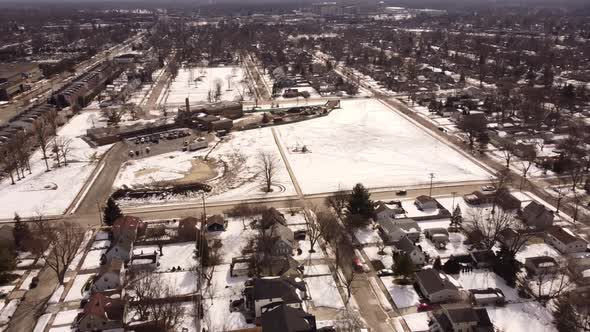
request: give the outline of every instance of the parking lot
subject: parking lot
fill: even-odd
[[[185,141],[190,142],[198,137],[191,129],[185,128],[180,129],[175,129],[163,132],[140,136],[127,139],[126,142],[129,148],[129,157],[134,158],[142,158],[154,155],[176,151],[181,151],[185,145]]]

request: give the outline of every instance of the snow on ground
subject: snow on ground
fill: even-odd
[[[421,240],[417,243],[422,246],[423,251],[427,253],[434,258],[438,256],[442,258],[447,258],[453,255],[454,256],[463,254],[467,254],[469,251],[467,247],[463,243],[466,239],[465,235],[461,233],[453,232],[449,232],[449,242],[444,249],[440,249],[435,247],[430,240],[425,238],[425,236],[421,236]]]
[[[305,225],[306,221],[304,213],[300,211],[296,212],[294,216],[292,216],[288,209],[279,209],[279,212],[283,213],[284,216],[288,225],[301,225],[301,224]]]
[[[78,314],[78,313],[82,311],[82,309],[72,309],[74,310],[70,310],[58,312],[54,320],[52,325],[54,326],[65,325],[69,325],[74,322],[75,319]]]
[[[429,322],[428,313],[424,312],[422,313],[418,313],[406,315],[402,316],[411,331],[429,331],[429,327],[428,322]]]
[[[38,319],[34,329],[33,332],[44,332],[47,325],[53,314],[52,313],[48,313],[40,316],[39,319]]]
[[[70,146],[71,150],[68,156],[68,166],[63,166],[59,168],[53,168],[50,172],[46,172],[46,167],[40,150],[35,151],[31,157],[31,175],[25,172],[26,178],[12,185],[9,177],[0,182],[0,218],[12,218],[16,212],[22,217],[34,216],[37,212],[41,212],[45,215],[58,215],[63,213],[69,206],[97,165],[92,159],[101,155],[109,149],[110,145],[93,148],[80,138],[94,124],[98,126],[99,111],[85,111],[75,116],[64,126],[58,130],[58,136],[71,140]],[[55,163],[51,156],[48,160],[50,167]]]
[[[192,166],[191,162],[197,156],[204,155],[206,150],[202,150],[194,152],[180,152],[176,151],[140,159],[135,159],[127,161],[123,164],[112,186],[118,188],[124,185],[131,187],[142,185],[146,185],[155,182],[176,180],[184,178],[189,172]]]
[[[520,262],[524,264],[526,259],[526,258],[540,256],[548,256],[556,258],[561,257],[561,254],[554,248],[548,244],[544,243],[540,243],[528,244],[522,247],[520,251],[516,255],[516,259]]]
[[[230,264],[216,265],[212,278],[212,284],[209,291],[203,291],[203,302],[204,310],[206,316],[203,322],[209,324],[209,331],[220,331],[231,330],[249,327],[254,327],[250,324],[247,324],[243,315],[238,312],[229,312],[229,305],[230,301],[242,298],[242,292],[244,288],[244,283],[247,279],[247,276],[235,277],[230,277],[229,272]]]
[[[313,302],[316,307],[326,307],[338,309],[344,308],[344,304],[341,296],[333,278],[330,274],[326,276],[318,276],[308,277],[304,279],[307,285],[307,289],[309,290],[309,294]]]
[[[371,244],[382,243],[382,240],[378,233],[379,232],[375,229],[374,229],[372,225],[367,225],[369,226],[366,226],[354,229],[354,233],[355,237],[359,243],[364,245],[367,244]]]
[[[30,286],[32,279],[38,275],[40,271],[41,270],[35,269],[37,270],[31,270],[27,276],[21,284],[20,289],[23,290],[28,290]]]
[[[394,283],[394,277],[389,276],[387,277],[381,277],[381,280],[387,289],[397,308],[403,308],[415,306],[420,303],[420,298],[412,285],[399,285]]]
[[[332,274],[328,265],[319,264],[317,265],[304,265],[304,274],[308,276],[321,275],[323,275]]]
[[[82,290],[86,284],[95,274],[82,274],[76,276],[70,289],[67,295],[64,300],[65,302],[81,300],[89,296],[90,293],[89,290]]]
[[[74,271],[76,270],[86,251],[86,248],[89,242],[92,238],[92,236],[93,231],[89,230],[85,232],[83,240],[81,244],[78,248],[78,250],[76,254],[70,263],[68,267],[69,272],[70,271]]]
[[[49,300],[48,299],[48,304],[53,304],[58,303],[64,291],[64,286],[62,285],[58,286],[52,294]]]
[[[297,261],[302,262],[312,259],[319,259],[324,257],[323,251],[322,251],[320,247],[319,242],[314,243],[314,252],[312,253],[308,252],[311,248],[310,242],[307,238],[306,240],[299,241],[299,248],[302,252],[300,256],[296,254],[293,256]]]
[[[90,249],[93,250],[98,249],[102,249],[109,248],[111,241],[109,240],[95,240],[92,244]]]
[[[162,283],[170,287],[171,293],[178,296],[182,295],[186,295],[194,293],[197,289],[196,284],[196,275],[195,271],[181,271],[179,272],[172,272],[162,273],[158,275]]]
[[[520,299],[518,296],[516,289],[509,287],[502,278],[493,272],[488,270],[474,270],[471,272],[462,272],[458,275],[452,275],[465,290],[474,289],[499,288],[505,294],[506,301],[510,302],[519,301]]]
[[[536,302],[531,302],[508,304],[504,307],[488,307],[487,310],[492,322],[497,329],[508,332],[532,331],[539,332],[552,332],[557,330],[552,323],[553,319],[551,312]]]
[[[173,267],[177,268],[179,267],[186,271],[194,267],[196,262],[194,258],[195,243],[188,242],[186,243],[169,244],[161,246],[163,255],[158,257],[158,261],[159,265],[156,271],[163,271],[161,272],[170,271]],[[149,246],[135,246],[133,252],[137,254],[143,251],[145,253],[150,253],[155,251],[159,254],[158,245],[153,245]]]
[[[437,182],[479,180],[488,179],[488,173],[465,157],[411,123],[375,99],[341,101],[342,109],[335,110],[327,116],[298,123],[275,127],[279,135],[290,163],[303,191],[307,194],[335,191],[341,188],[351,188],[361,180],[367,188],[378,188],[427,183],[431,172],[435,173]],[[306,145],[311,152],[303,154],[291,152],[298,145]]]
[[[51,332],[68,332],[77,331],[77,329],[72,327],[66,326],[62,327],[52,328],[48,331]]]
[[[2,310],[0,314],[0,325],[4,325],[7,324],[18,307],[19,303],[20,305],[20,300],[18,299],[12,299],[14,300],[10,300]]]
[[[391,269],[393,265],[392,250],[389,246],[384,248],[384,254],[382,255],[379,254],[379,248],[374,246],[369,246],[371,247],[364,247],[363,250],[365,254],[366,254],[370,261],[377,260],[381,261],[386,269]]]
[[[244,97],[244,99],[248,99],[246,86],[242,82],[245,76],[245,71],[242,67],[229,66],[225,67],[204,67],[180,68],[178,74],[170,86],[164,98],[164,104],[167,106],[184,106],[187,96],[191,103],[202,102],[207,102],[209,91],[214,94],[217,80],[221,82],[221,100],[228,101],[239,100],[241,93]],[[230,77],[230,89],[228,92],[228,77]]]
[[[87,252],[86,256],[83,263],[81,267],[81,271],[82,270],[96,269],[100,267],[101,256],[105,253],[106,253],[107,249],[94,249],[96,250],[91,250]]]
[[[217,233],[214,233],[213,238],[220,239],[222,244],[220,251],[223,263],[230,263],[233,257],[242,256],[242,250],[247,244],[249,240],[256,233],[250,229],[245,230],[240,219],[228,218],[228,225],[225,231]],[[249,221],[245,224],[248,225]]]

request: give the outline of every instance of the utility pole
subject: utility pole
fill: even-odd
[[[197,253],[199,256],[199,264],[197,267],[197,284],[198,292],[197,298],[194,305],[196,306],[197,317],[195,317],[196,331],[201,331],[201,316],[203,315],[202,308],[202,286],[203,264],[203,251],[204,245],[207,245],[206,241],[203,235],[206,224],[206,213],[205,194],[206,193],[202,192],[202,207],[203,211],[201,221],[201,225],[200,229],[196,232],[197,236],[196,243],[197,249]]]
[[[433,183],[434,173],[431,173],[429,174],[430,178],[430,183],[429,192],[429,196],[432,196],[432,187]]]
[[[103,221],[101,208],[100,203],[97,199],[97,206],[100,223],[100,225],[103,226]]]
[[[455,195],[458,193],[454,191],[452,193],[451,191],[452,197],[452,210],[454,210],[450,212],[452,213],[454,211],[455,207],[455,203],[454,205],[455,199]]]

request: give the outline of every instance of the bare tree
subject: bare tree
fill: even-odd
[[[480,117],[470,116],[466,115],[461,117],[457,124],[458,128],[466,133],[468,138],[470,147],[473,148],[474,143],[476,138],[481,136],[486,130],[487,126],[487,122],[484,117]]]
[[[348,306],[351,297],[354,293],[358,287],[357,285],[360,275],[356,271],[349,267],[348,269],[342,269],[342,280],[340,280],[344,289],[346,293],[345,306]],[[350,266],[352,266],[352,261],[350,261]]]
[[[220,102],[223,91],[222,93],[222,83],[221,79],[217,79],[214,83],[215,90],[214,91],[214,98],[216,102]]]
[[[482,244],[485,249],[492,249],[500,238],[502,232],[515,226],[515,217],[513,213],[505,211],[502,209],[497,210],[494,214],[488,214],[485,209],[477,208],[467,210],[467,217],[464,223],[472,231],[480,232],[483,238]]]
[[[494,176],[490,178],[490,181],[495,190],[492,203],[492,208],[491,213],[494,214],[498,203],[498,200],[501,199],[501,196],[507,194],[508,190],[508,186],[512,183],[512,177],[510,169],[506,168],[499,171]]]
[[[309,253],[314,253],[315,251],[314,247],[317,242],[321,236],[321,228],[317,220],[317,216],[314,210],[315,208],[310,209],[305,209],[304,211],[306,222],[307,234],[306,234],[309,240],[310,244],[310,248]]]
[[[38,228],[38,231],[43,231],[46,233],[38,237],[45,238],[48,242],[48,246],[52,248],[44,257],[46,261],[46,265],[55,272],[60,283],[63,284],[66,272],[70,264],[81,248],[80,247],[84,239],[84,231],[79,224],[65,221],[63,221],[49,227]]]
[[[501,143],[500,148],[500,150],[506,162],[506,168],[510,168],[510,162],[512,158],[514,155],[514,148],[512,144],[507,142],[503,143]]]
[[[575,283],[570,277],[566,266],[562,266],[556,271],[543,270],[535,273],[529,273],[525,280],[521,283],[526,292],[543,305],[547,305],[548,302],[559,297],[560,296],[575,287]]]
[[[328,242],[333,243],[336,238],[337,240],[337,233],[340,227],[339,221],[334,213],[328,210],[320,209],[315,213],[320,233],[324,239]]]
[[[270,152],[266,152],[261,150],[258,154],[258,169],[262,176],[264,183],[266,192],[271,192],[273,183],[278,172],[279,162],[277,158],[274,154]]]
[[[0,150],[0,163],[1,169],[4,169],[9,175],[11,179],[11,184],[14,185],[15,183],[13,172],[15,169],[14,162],[14,158],[11,156],[9,147],[10,143],[7,144],[7,145]]]
[[[349,199],[350,193],[344,190],[339,190],[334,193],[327,197],[326,196],[325,204],[333,209],[338,216],[338,217],[342,217],[344,210]]]
[[[34,136],[42,152],[43,158],[45,162],[47,171],[50,171],[49,165],[47,159],[47,154],[48,142],[51,135],[50,129],[44,119],[39,119],[33,123],[33,128],[32,128]]]
[[[22,175],[24,178],[24,171],[26,168],[29,172],[29,174],[32,174],[30,163],[30,141],[28,136],[22,130],[15,135],[14,139],[16,151],[16,155],[18,159],[18,163],[20,166]]]
[[[527,151],[521,159],[521,163],[522,177],[520,187],[521,191],[527,179],[527,175],[530,169],[536,160],[537,156],[537,152],[535,148],[533,146],[533,148]]]
[[[72,149],[71,145],[72,141],[71,139],[64,137],[58,137],[57,142],[58,146],[64,161],[64,165],[67,166],[67,157],[71,151]]]

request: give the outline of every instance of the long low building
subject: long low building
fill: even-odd
[[[37,63],[5,63],[0,65],[0,100],[11,100],[14,96],[27,90],[29,84],[38,80],[42,77],[42,74]]]

